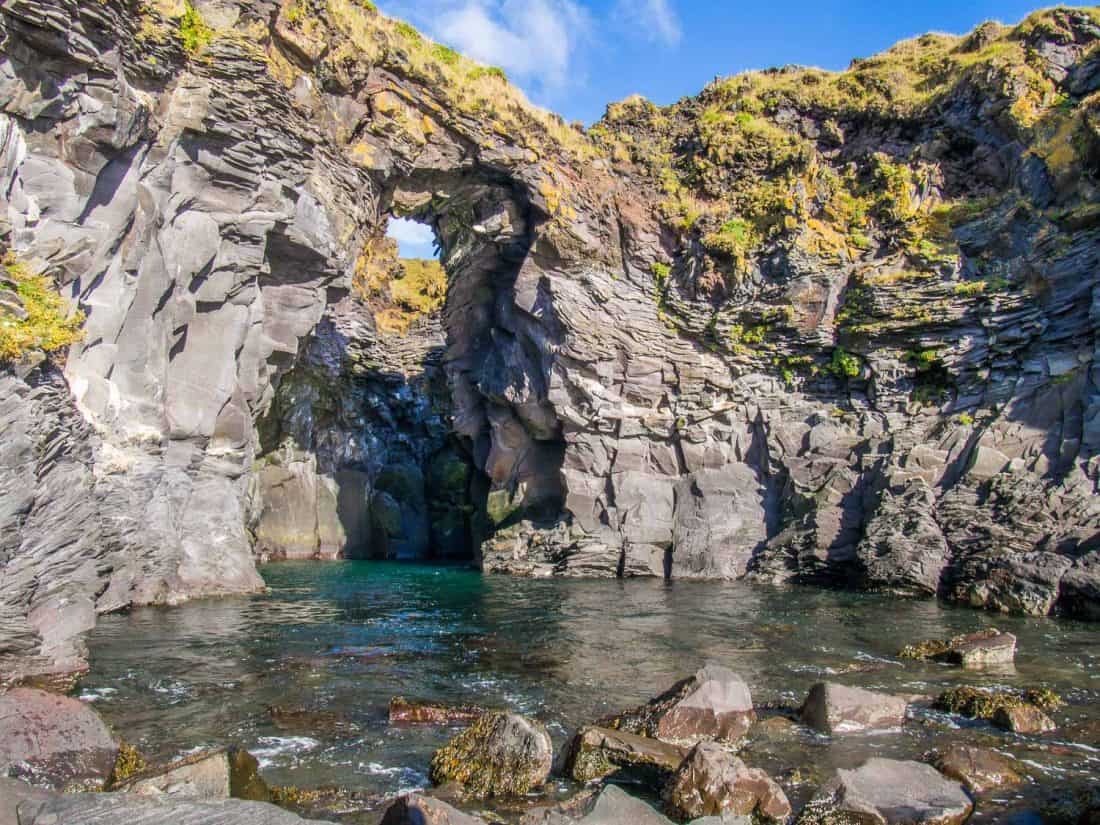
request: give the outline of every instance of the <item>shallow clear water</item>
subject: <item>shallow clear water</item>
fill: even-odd
[[[80,688],[122,736],[163,760],[200,747],[236,742],[259,756],[268,782],[306,787],[335,784],[381,797],[423,785],[431,752],[455,732],[445,729],[388,726],[386,705],[393,696],[513,708],[545,721],[559,747],[571,730],[608,712],[640,703],[711,659],[735,669],[750,683],[756,703],[799,704],[813,682],[828,678],[872,689],[931,695],[957,683],[1052,688],[1070,703],[1055,714],[1061,730],[1043,739],[1014,737],[975,723],[960,731],[946,716],[924,711],[902,731],[828,739],[800,729],[757,739],[749,745],[745,759],[772,772],[797,802],[837,767],[851,767],[873,754],[915,759],[935,746],[961,739],[991,745],[1024,758],[1031,784],[979,802],[980,819],[993,821],[1008,807],[1030,804],[1047,786],[1095,783],[1100,767],[1100,649],[1096,624],[999,616],[889,597],[801,588],[775,589],[741,583],[541,580],[486,576],[468,570],[362,562],[322,563],[273,564],[262,571],[271,591],[263,596],[198,602],[172,609],[148,608],[102,618],[90,639],[92,670]],[[902,662],[893,655],[902,645],[919,639],[947,637],[991,626],[1011,631],[1020,638],[1016,666],[1006,672],[973,673],[942,665]]]

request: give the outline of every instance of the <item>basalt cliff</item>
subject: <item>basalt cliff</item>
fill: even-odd
[[[499,72],[473,63],[359,0],[157,0],[5,0],[0,6],[0,229],[6,271],[0,297],[0,680],[80,669],[83,635],[103,611],[259,590],[258,558],[474,559],[485,571],[527,575],[712,577],[819,583],[942,598],[995,610],[1100,617],[1100,16],[1095,9],[1051,9],[1012,27],[988,23],[967,36],[925,35],[836,73],[793,67],[729,77],[666,109],[630,98],[586,131],[530,106]],[[434,228],[446,273],[443,286],[398,265],[384,236],[390,215],[409,216]]]

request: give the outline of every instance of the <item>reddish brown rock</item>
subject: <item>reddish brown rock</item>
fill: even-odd
[[[823,733],[833,735],[900,726],[905,721],[908,704],[906,698],[832,683],[818,683],[812,687],[799,713],[806,724]]]
[[[1019,774],[1015,771],[1011,760],[992,750],[955,743],[936,759],[935,767],[946,776],[960,782],[973,793],[981,793],[999,787],[1018,784],[1022,780]]]
[[[671,812],[685,819],[707,816],[753,816],[754,820],[766,822],[785,822],[791,816],[791,807],[783,789],[762,770],[748,767],[744,762],[715,743],[700,743],[689,754],[665,789],[664,795]]]
[[[1027,734],[1035,734],[1049,732],[1056,729],[1057,725],[1050,717],[1037,707],[1028,703],[1013,707],[1000,707],[993,716],[993,723],[1002,729],[1016,733]]]
[[[75,699],[28,688],[17,688],[0,696],[0,775],[15,775],[38,784],[60,789],[77,786],[97,789],[103,787],[113,770],[119,751],[119,744],[96,712],[89,706]]]
[[[413,794],[396,799],[384,813],[381,825],[485,825],[484,820],[464,813],[443,801],[419,794]]]
[[[395,697],[389,702],[389,723],[447,725],[472,723],[488,712],[486,709],[474,706],[455,706],[416,700],[408,700],[403,697]]]
[[[714,664],[708,664],[691,677],[678,683],[664,693],[640,707],[601,721],[601,726],[671,741],[693,743],[704,740],[738,741],[746,734],[756,719],[748,686],[742,678],[727,668]]]

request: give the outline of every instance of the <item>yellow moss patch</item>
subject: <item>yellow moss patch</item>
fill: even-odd
[[[68,313],[65,302],[57,292],[51,278],[34,273],[11,253],[6,253],[2,261],[5,277],[15,288],[27,317],[19,318],[17,313],[0,306],[0,360],[14,360],[35,349],[48,353],[68,347],[81,338],[81,326],[85,318],[81,312]]]

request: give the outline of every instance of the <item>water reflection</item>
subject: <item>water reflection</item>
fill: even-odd
[[[543,719],[560,745],[572,728],[617,708],[641,702],[710,659],[722,662],[746,676],[758,702],[798,703],[812,683],[828,676],[856,686],[929,695],[957,683],[1051,687],[1071,701],[1059,718],[1065,728],[1100,730],[1100,672],[1094,627],[1079,623],[1003,617],[873,595],[702,582],[529,580],[480,576],[465,570],[352,562],[339,564],[287,563],[264,570],[271,592],[258,597],[199,602],[170,610],[144,609],[103,619],[90,640],[93,669],[82,690],[124,737],[161,759],[204,746],[235,740],[259,754],[270,781],[303,785],[332,783],[384,795],[422,783],[431,752],[449,735],[445,730],[388,727],[385,709],[392,695],[515,708]],[[950,719],[930,713],[903,733],[831,741],[799,729],[753,742],[748,756],[786,781],[795,798],[806,795],[837,766],[854,766],[872,753],[912,758],[961,734]],[[971,674],[935,664],[900,663],[893,655],[904,644],[921,638],[950,636],[995,625],[1018,634],[1021,644],[1015,670]],[[1060,782],[1088,781],[1096,773],[1098,753],[1075,745],[1037,747],[979,725],[965,735],[1022,754],[1035,777],[1058,777]]]

